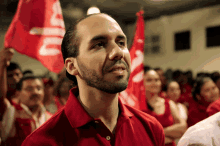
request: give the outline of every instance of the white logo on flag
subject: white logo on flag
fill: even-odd
[[[65,33],[65,29],[64,22],[62,19],[57,18],[57,15],[62,15],[62,13],[59,1],[56,1],[53,5],[53,14],[50,20],[50,24],[53,26],[58,26],[63,28],[57,28],[43,27],[45,28],[34,27],[31,29],[29,33],[33,35],[51,35],[55,37],[48,37],[43,40],[43,44],[40,48],[39,50],[39,54],[43,56],[52,56],[57,55],[61,53],[61,51],[56,48],[47,48],[47,45],[61,45],[62,40],[63,39],[59,37],[63,37]]]

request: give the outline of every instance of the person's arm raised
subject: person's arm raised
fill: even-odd
[[[3,108],[5,105],[4,101],[6,97],[7,93],[7,66],[11,65],[10,64],[10,62],[14,54],[14,49],[12,48],[3,48],[0,52],[0,104],[1,108],[0,109],[0,114],[1,116],[4,112],[5,111],[1,111],[5,109]]]

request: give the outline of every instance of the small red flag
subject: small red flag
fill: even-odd
[[[136,14],[138,17],[137,21],[135,34],[132,46],[130,50],[131,62],[131,73],[127,89],[120,94],[121,99],[124,103],[141,110],[147,109],[146,108],[145,90],[143,82],[144,68],[143,62],[144,60],[144,41],[145,37],[144,32],[144,20],[142,15],[144,14],[143,9]]]
[[[5,36],[5,40],[4,44],[5,48],[13,48],[20,53],[28,56],[38,60],[47,68],[51,71],[58,73],[63,69],[64,65],[62,57],[61,48],[61,43],[65,32],[65,28],[61,9],[59,0],[19,0],[18,7],[16,13],[13,19]]]

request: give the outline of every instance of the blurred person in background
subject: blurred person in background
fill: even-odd
[[[41,78],[37,77],[32,74],[30,75],[26,75],[21,79],[17,85],[17,91],[16,93],[19,100],[19,104],[17,106],[13,106],[5,97],[2,101],[1,99],[2,104],[6,106],[5,110],[1,111],[0,112],[4,115],[2,121],[2,127],[1,132],[2,144],[8,146],[20,146],[25,138],[32,132],[41,125],[52,116],[50,113],[48,113],[42,103],[44,95],[44,86],[42,81]]]
[[[217,72],[215,72],[211,74],[211,77],[212,79],[215,83],[219,90],[220,90],[220,74]]]
[[[189,107],[189,103],[190,103],[192,99],[192,95],[191,92],[192,88],[188,83],[187,76],[180,70],[175,70],[172,75],[173,79],[174,80],[179,84],[181,92],[181,96],[180,97],[177,101],[177,102],[182,103],[188,108]]]
[[[179,85],[176,81],[170,80],[169,82],[168,80],[165,90],[167,95],[166,99],[167,98],[175,102],[178,108],[177,107],[180,117],[181,118],[185,120],[186,123],[188,115],[188,110],[186,106],[184,104],[180,103],[179,103],[176,101],[180,98],[181,94],[180,86]],[[180,138],[176,139],[175,140],[176,144],[178,143],[179,139]]]
[[[165,88],[167,80],[163,70],[159,67],[158,67],[154,69],[156,71],[160,78],[162,86],[161,89],[161,93],[160,91],[159,95],[164,98],[166,97],[166,92],[164,92],[165,90]]]
[[[57,111],[57,107],[54,101],[54,96],[53,91],[54,93],[53,89],[54,91],[54,82],[52,78],[48,78],[44,77],[42,78],[44,85],[44,96],[43,103],[47,111],[48,111],[53,114]]]
[[[154,69],[156,71],[160,78],[162,86],[162,91],[165,87],[166,83],[166,77],[163,70],[159,67],[158,67]]]
[[[16,63],[15,62],[11,62],[9,66],[7,68],[7,97],[12,104],[15,104],[19,102],[17,97],[16,96],[16,85],[20,80],[23,76],[20,66]]]
[[[146,100],[148,108],[147,113],[153,116],[160,122],[164,129],[165,135],[165,146],[174,146],[176,145],[174,141],[176,139],[181,137],[185,131],[187,126],[185,120],[180,117],[178,108],[175,103],[171,100],[160,97],[159,94],[161,90],[161,81],[159,76],[156,71],[152,70],[149,70],[145,72],[144,77],[144,84],[146,91]]]
[[[66,71],[64,68],[59,75],[58,73],[58,77],[57,81],[54,82],[52,79],[53,78],[45,78],[43,79],[45,87],[45,91],[44,102],[43,102],[46,108],[49,112],[53,114],[64,107],[68,99],[69,95],[69,90],[74,86],[73,82],[70,81],[66,76]]]
[[[220,146],[220,141],[219,137],[220,133],[220,112],[217,113],[205,119],[190,127],[187,130],[181,138],[178,143],[178,146]]]
[[[219,90],[216,85],[211,78],[203,76],[199,76],[195,81],[194,86],[192,92],[193,98],[192,102],[190,102],[188,113],[188,118],[187,122],[189,127],[204,119],[208,117],[208,115],[206,112],[207,108],[210,104],[211,103],[219,99]]]
[[[189,86],[191,86],[191,90],[192,89],[194,82],[193,74],[191,70],[187,70],[189,71],[184,72],[184,76],[185,75],[187,79],[187,84],[188,82]]]
[[[7,108],[6,103],[5,105],[5,100],[9,101],[11,105],[17,106],[19,101],[18,97],[16,95],[16,84],[19,82],[23,75],[20,67],[17,63],[11,62],[11,60],[14,54],[14,49],[12,48],[3,48],[0,52],[0,93],[0,131],[2,128],[2,122],[4,114],[4,112]],[[1,139],[2,141],[2,136]]]
[[[181,95],[181,92],[180,87],[178,83],[178,82],[171,80],[172,81],[168,81],[168,82],[165,89],[166,89],[167,98],[175,102],[178,108],[179,113],[180,117],[184,119],[186,122],[188,114],[188,110],[186,106],[184,104],[177,102]]]

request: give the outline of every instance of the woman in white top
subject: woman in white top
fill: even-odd
[[[181,94],[181,92],[179,84],[175,81],[169,81],[169,83],[168,81],[165,89],[166,89],[167,98],[168,98],[176,103],[176,104],[178,108],[176,108],[180,111],[178,111],[180,116],[180,118],[185,119],[183,120],[187,121],[188,114],[188,110],[186,106],[183,104],[176,102],[179,98]],[[174,140],[176,141],[174,142],[178,143],[179,139],[180,138]]]
[[[175,81],[169,81],[167,84],[166,90],[167,98],[168,98],[176,103],[177,106],[179,111],[180,117],[185,120],[187,120],[187,115],[188,111],[187,113],[188,110],[186,106],[183,104],[175,102],[180,98],[181,92],[179,84]]]

